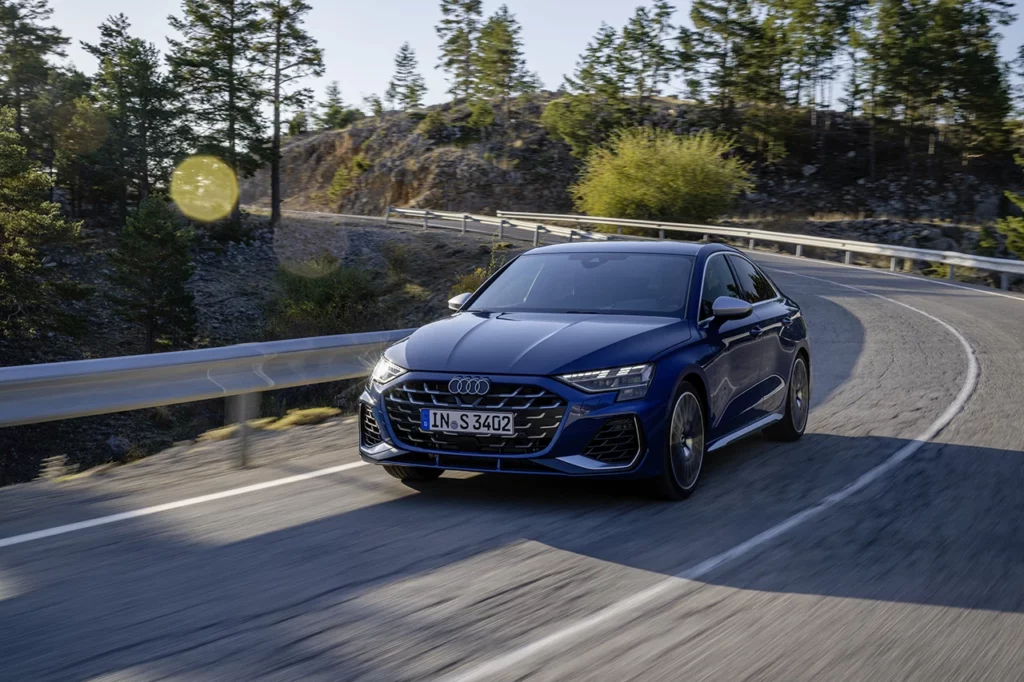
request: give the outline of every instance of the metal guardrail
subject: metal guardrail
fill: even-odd
[[[0,368],[0,427],[28,424],[219,398],[229,398],[229,409],[243,425],[240,459],[245,464],[245,423],[253,409],[253,401],[246,397],[264,391],[368,376],[386,347],[410,334],[414,330],[397,330],[236,345],[209,349]]]
[[[1009,274],[1024,275],[1024,261],[977,256],[955,252],[924,249],[761,230],[707,225],[555,214],[497,211],[498,218],[512,221],[533,220],[567,222],[583,225],[602,225],[618,227],[620,235],[622,227],[658,230],[658,239],[665,239],[665,232],[679,232],[721,236],[746,239],[751,249],[758,241],[794,245],[798,256],[802,255],[803,247],[808,246],[845,252],[845,263],[850,264],[853,253],[890,257],[890,271],[895,271],[898,259],[941,263],[949,266],[949,279],[953,279],[955,266],[966,267],[1000,273],[1002,289],[1009,288]]]
[[[391,216],[404,216],[418,219],[425,230],[431,227],[458,230],[464,234],[468,232],[491,232],[477,229],[469,225],[487,225],[497,227],[497,235],[499,239],[507,237],[520,238],[514,231],[526,231],[535,247],[542,243],[542,235],[546,234],[564,238],[570,241],[577,239],[599,241],[610,239],[614,236],[589,231],[543,224],[530,221],[464,213],[389,207],[385,215],[385,225],[394,220]],[[457,223],[452,225],[444,223]]]

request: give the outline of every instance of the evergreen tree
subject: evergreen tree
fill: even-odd
[[[190,252],[191,232],[181,226],[180,218],[171,204],[164,197],[154,194],[141,203],[138,212],[130,216],[119,237],[117,250],[112,256],[113,274],[109,277],[118,290],[111,297],[119,316],[141,328],[145,333],[144,352],[153,353],[158,343],[171,348],[186,346],[193,340],[195,319],[193,296],[186,285],[193,272]]]
[[[126,220],[129,191],[134,191],[139,200],[146,199],[154,184],[167,180],[175,157],[183,153],[182,139],[187,139],[188,134],[181,121],[181,103],[167,76],[160,69],[160,55],[155,45],[129,35],[130,24],[124,14],[108,18],[100,27],[100,41],[94,45],[83,43],[83,47],[99,61],[99,70],[94,80],[94,93],[108,121],[107,143],[104,147],[110,172],[114,180],[120,219]]]
[[[535,77],[526,69],[525,58],[522,48],[521,27],[514,15],[510,13],[507,5],[502,5],[498,10],[483,26],[480,33],[477,50],[474,59],[479,80],[479,94],[488,97],[499,97],[505,105],[506,113],[511,95],[535,91],[539,87]]]
[[[365,97],[364,101],[366,105],[371,111],[371,115],[378,118],[383,116],[385,110],[383,101],[377,94],[372,94]]]
[[[664,0],[656,0],[650,9],[642,6],[637,9],[622,31],[622,39],[617,54],[618,68],[626,88],[635,97],[635,106],[639,108],[645,100],[660,93],[661,86],[669,82],[679,63],[678,51],[668,44],[676,29],[670,22],[676,8]]]
[[[748,0],[694,0],[690,15],[696,31],[686,33],[683,48],[701,68],[708,98],[718,108],[723,122],[731,118],[738,99],[737,89],[741,80],[741,75],[746,67],[744,45],[756,39],[757,25]]]
[[[309,130],[309,117],[305,110],[299,110],[288,123],[288,136],[295,136],[307,133]]]
[[[0,108],[0,338],[9,336],[39,321],[39,313],[52,299],[50,288],[40,278],[42,266],[37,250],[41,244],[73,236],[78,226],[69,225],[61,218],[58,204],[45,201],[52,182],[35,162],[29,159],[16,128],[17,112],[11,108]]]
[[[312,91],[307,88],[295,88],[291,85],[300,79],[324,74],[322,51],[303,26],[304,17],[312,7],[302,0],[260,0],[258,7],[265,13],[264,34],[255,47],[258,62],[268,73],[272,119],[270,158],[271,192],[271,209],[270,226],[275,226],[280,222],[282,194],[281,189],[281,144],[282,110],[286,108],[299,108],[305,106],[312,97]]]
[[[46,84],[52,67],[50,58],[64,56],[63,47],[69,42],[56,27],[44,25],[53,15],[48,0],[0,0],[0,105],[12,108],[15,114],[14,128],[21,135],[26,135],[30,153],[36,152],[35,138],[40,131],[27,130],[26,126],[29,106]]]
[[[346,128],[354,122],[364,118],[365,114],[360,109],[346,107],[342,99],[339,86],[337,81],[331,81],[325,91],[325,100],[318,104],[321,111],[313,117],[320,128],[328,130]]]
[[[426,85],[424,79],[418,72],[418,63],[414,51],[408,42],[402,45],[395,58],[395,73],[388,87],[385,97],[389,102],[397,103],[398,107],[402,110],[418,108],[423,105],[423,97],[426,91]]]
[[[254,47],[264,29],[255,0],[184,0],[183,18],[169,17],[170,26],[183,36],[180,40],[170,40],[171,50],[169,60],[176,85],[186,99],[192,129],[196,132],[196,147],[199,152],[215,155],[223,160],[241,177],[248,177],[268,159],[269,153],[265,132],[266,128],[260,106],[264,99],[261,74]],[[237,202],[230,217],[236,230],[242,222]]]
[[[621,100],[626,90],[626,75],[617,56],[619,36],[615,29],[603,22],[598,32],[579,59],[572,77],[566,77],[566,85],[570,92],[577,94],[596,94],[610,101]]]
[[[449,74],[450,92],[454,97],[468,99],[475,94],[478,80],[474,56],[479,35],[482,16],[482,0],[441,0],[441,8],[442,18],[436,29],[437,34],[442,42],[439,66]]]

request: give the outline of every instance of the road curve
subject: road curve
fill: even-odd
[[[0,548],[0,679],[66,680],[245,679],[402,680],[447,679],[625,680],[1018,679],[1024,669],[1024,555],[1019,540],[1024,530],[1024,435],[1019,406],[1024,403],[1024,301],[881,272],[754,254],[807,313],[814,352],[814,405],[806,438],[786,446],[753,438],[714,454],[699,493],[683,504],[656,503],[604,483],[456,474],[414,491],[365,466]],[[60,487],[41,483],[0,491],[0,539],[354,462],[352,427],[335,426],[287,435],[298,456],[247,472],[187,472],[159,459]],[[952,421],[900,465],[840,500],[836,494],[904,449],[946,416]],[[795,518],[800,521],[690,579],[675,577]],[[813,516],[798,516],[824,500],[833,500]],[[662,584],[653,599],[635,599]]]

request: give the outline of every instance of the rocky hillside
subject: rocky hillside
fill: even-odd
[[[573,207],[567,190],[577,176],[579,164],[565,144],[551,136],[540,122],[541,112],[557,95],[547,93],[513,103],[508,115],[497,106],[495,124],[483,130],[472,126],[470,108],[460,104],[445,104],[414,112],[389,112],[381,118],[367,118],[346,129],[299,136],[285,144],[282,181],[285,208],[380,215],[388,205],[488,213],[497,210],[569,211]],[[993,219],[999,212],[1003,183],[989,167],[986,178],[947,169],[941,172],[885,166],[875,181],[866,178],[865,122],[834,111],[828,118],[827,134],[815,132],[799,118],[785,141],[786,155],[770,163],[754,154],[757,187],[736,206],[736,217],[790,216],[806,217],[822,213],[839,213],[853,217],[888,217],[975,223]],[[687,133],[710,126],[708,111],[684,102],[665,98],[656,101],[645,123]],[[243,183],[242,200],[246,204],[269,205],[269,174],[265,169]],[[897,156],[880,143],[879,158]]]

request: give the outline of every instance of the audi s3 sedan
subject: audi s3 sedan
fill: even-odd
[[[673,499],[686,498],[697,486],[705,455],[757,430],[779,440],[795,440],[805,432],[810,400],[810,356],[805,323],[798,305],[783,294],[767,275],[742,253],[725,246],[670,242],[610,242],[553,245],[534,249],[509,262],[474,292],[451,299],[452,317],[424,326],[385,352],[360,399],[360,455],[405,481],[428,481],[450,470],[649,479],[660,495]]]

